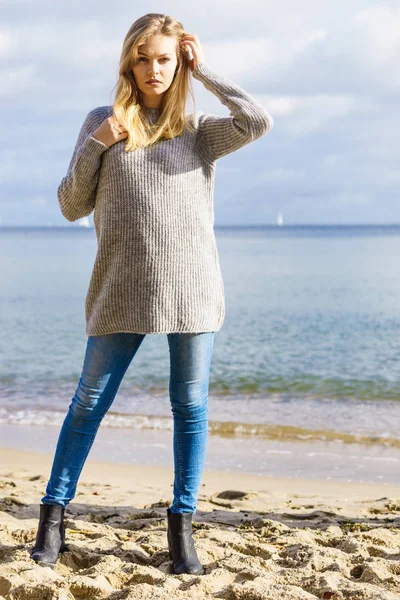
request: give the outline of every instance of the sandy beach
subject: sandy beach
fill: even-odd
[[[0,599],[15,600],[168,599],[220,598],[227,600],[304,600],[309,599],[394,600],[400,598],[400,486],[330,482],[314,480],[263,477],[250,474],[205,471],[194,521],[194,538],[200,560],[205,568],[205,575],[173,575],[168,555],[166,533],[166,510],[172,498],[173,469],[108,463],[88,459],[81,476],[76,496],[66,509],[66,541],[70,550],[61,555],[55,568],[38,566],[29,556],[36,535],[40,500],[43,494],[51,465],[52,455],[1,448],[0,485]]]

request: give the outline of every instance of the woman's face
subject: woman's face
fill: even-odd
[[[174,37],[159,35],[155,35],[147,44],[143,44],[138,47],[138,58],[137,63],[133,65],[132,69],[136,84],[143,94],[143,102],[145,106],[156,108],[161,105],[163,96],[166,91],[172,83],[177,65],[176,46],[177,42]],[[159,83],[152,85],[146,83],[152,79],[156,79]]]

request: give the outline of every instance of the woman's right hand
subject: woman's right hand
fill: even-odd
[[[108,148],[115,143],[120,141],[128,137],[128,133],[126,131],[112,115],[110,117],[106,118],[94,132],[93,131],[92,137],[105,144]]]

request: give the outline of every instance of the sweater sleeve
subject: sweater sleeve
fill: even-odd
[[[258,101],[242,88],[227,78],[218,75],[211,71],[209,67],[205,62],[197,63],[196,67],[192,72],[193,77],[201,81],[207,89],[214,93],[224,105],[230,109],[231,115],[226,117],[202,113],[199,118],[198,131],[198,141],[200,148],[208,158],[212,162],[232,152],[261,137],[271,130],[274,124],[272,116]]]
[[[61,181],[57,191],[58,199],[62,214],[67,220],[72,222],[90,214],[94,208],[101,163],[101,155],[109,148],[91,135],[100,124],[102,120],[98,109],[93,109],[86,117],[81,127],[67,173]]]

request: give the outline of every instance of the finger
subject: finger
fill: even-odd
[[[185,37],[183,40],[183,42],[185,42],[199,44],[200,44],[199,39],[196,35],[192,35],[188,37]]]
[[[183,41],[183,48],[186,49],[187,49],[188,46],[193,47],[193,45],[197,45],[196,44],[194,41],[190,40],[187,40]]]

